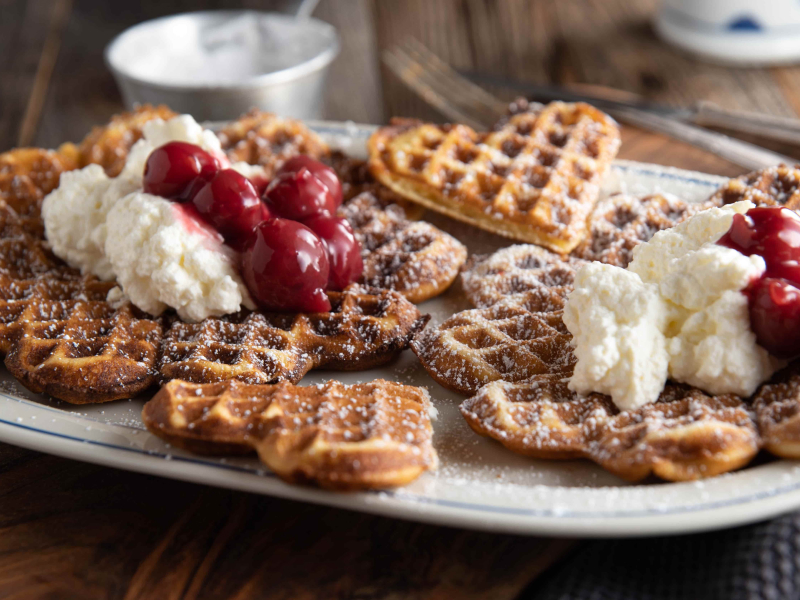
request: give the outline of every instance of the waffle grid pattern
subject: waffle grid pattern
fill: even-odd
[[[425,470],[436,468],[437,458],[431,442],[430,400],[426,390],[381,380],[349,386],[333,381],[318,386],[298,387],[286,382],[273,385],[249,385],[236,381],[200,385],[174,380],[165,386],[143,409],[143,420],[150,431],[176,445],[200,452],[223,453],[257,451],[261,460],[281,477],[291,482],[315,483],[326,488],[351,490],[391,487],[408,483]]]
[[[538,243],[560,252],[570,252],[586,233],[586,219],[599,193],[599,182],[616,154],[619,144],[619,128],[608,116],[585,104],[554,103],[511,115],[492,132],[479,134],[464,125],[441,126],[400,121],[378,131],[370,142],[370,169],[380,181],[403,196],[452,217],[518,240]]]

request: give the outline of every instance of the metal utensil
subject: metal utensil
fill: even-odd
[[[469,71],[459,71],[463,76],[477,84],[494,86],[521,91],[536,100],[546,102],[554,100],[581,101],[589,103],[606,111],[631,108],[645,111],[664,117],[706,127],[717,127],[758,137],[800,145],[800,119],[776,116],[746,111],[726,109],[708,101],[702,101],[689,108],[677,108],[644,100],[632,94],[624,93],[632,99],[620,98],[621,94],[614,90],[597,86],[583,86],[582,90],[559,86],[525,83],[517,81]]]
[[[383,61],[398,77],[449,118],[476,128],[490,127],[506,111],[508,105],[461,75],[418,41],[408,39],[405,43],[384,52]],[[793,159],[746,142],[631,106],[613,106],[599,106],[619,120],[678,139],[713,153],[747,169],[754,170],[782,163],[793,163]]]
[[[106,62],[114,75],[127,106],[143,103],[166,104],[178,112],[191,114],[199,120],[221,120],[234,118],[253,107],[287,116],[309,119],[321,117],[324,85],[328,67],[339,51],[339,37],[331,25],[307,16],[313,6],[306,1],[303,18],[255,11],[206,11],[189,13],[147,21],[125,31],[111,42],[105,52]],[[273,47],[275,52],[293,52],[288,56],[277,56],[273,62],[278,67],[237,79],[222,71],[218,82],[192,81],[179,71],[173,79],[157,73],[157,69],[147,67],[150,60],[153,67],[169,60],[169,52],[193,47],[199,52],[214,41],[210,34],[232,23],[238,19],[253,19],[253,27],[247,32],[254,36],[265,35],[265,45]],[[277,43],[266,44],[273,33],[279,33],[284,39],[295,40],[299,43],[289,48]],[[237,44],[247,36],[231,36]],[[264,59],[264,54],[257,54],[252,59]]]

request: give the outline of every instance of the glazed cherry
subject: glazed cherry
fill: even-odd
[[[789,209],[774,207],[758,207],[748,211],[746,215],[734,214],[732,228],[716,243],[737,250],[746,255],[758,255],[763,257],[767,267],[765,277],[784,278],[800,287],[800,215]]]
[[[204,182],[210,180],[220,168],[219,160],[198,146],[190,143],[173,141],[157,148],[148,156],[145,166],[143,181],[144,192],[174,200],[187,200],[202,186]]]
[[[303,168],[307,169],[325,185],[333,198],[334,203],[336,207],[340,206],[343,198],[342,187],[337,175],[333,169],[323,163],[312,158],[306,155],[297,155],[284,163],[278,171],[278,175],[290,172],[296,172]]]
[[[264,309],[280,311],[326,312],[331,310],[330,302],[324,291],[329,278],[329,263],[323,243],[311,229],[298,222],[280,218],[272,218],[257,225],[241,259],[241,270],[242,276],[254,300]]]
[[[751,327],[756,335],[758,344],[765,348],[769,353],[779,358],[791,358],[800,354],[800,289],[783,279],[765,277],[758,281],[749,292],[750,296],[749,306]]]
[[[271,215],[260,199],[255,188],[249,180],[234,170],[227,169],[220,171],[197,192],[192,201],[199,214],[208,222],[214,226],[228,244],[237,249],[241,249],[246,245],[254,227],[260,222]]]
[[[361,276],[363,268],[361,249],[347,220],[343,218],[324,215],[318,215],[304,222],[322,241],[327,252],[330,269],[328,284],[329,289],[342,290],[350,284],[358,280]]]
[[[282,173],[272,180],[265,193],[265,202],[274,212],[282,217],[294,220],[304,220],[319,214],[334,214],[336,207],[333,198],[325,185],[306,168],[302,168],[298,171]]]

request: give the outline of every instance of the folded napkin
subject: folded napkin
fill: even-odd
[[[522,596],[526,600],[760,600],[800,599],[800,513],[794,513],[764,523],[716,532],[681,536],[620,540],[595,540],[583,543],[572,555],[530,586]]]

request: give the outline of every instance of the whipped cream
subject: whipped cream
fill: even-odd
[[[735,213],[744,214],[754,205],[749,202],[740,202],[727,206],[704,211],[671,229],[659,232],[649,241],[634,249],[634,257],[627,269],[592,262],[577,271],[574,291],[570,295],[564,311],[564,323],[573,335],[577,363],[569,387],[581,394],[596,392],[608,394],[620,409],[633,409],[656,400],[668,378],[693,385],[713,394],[751,395],[759,385],[785,364],[756,343],[756,337],[750,327],[747,298],[742,292],[752,280],[761,276],[767,267],[760,256],[748,256],[715,243],[729,230]]]
[[[126,196],[113,206],[108,215],[106,253],[121,288],[134,305],[151,314],[159,314],[169,307],[175,308],[179,316],[186,321],[198,321],[210,316],[219,316],[238,311],[242,305],[254,310],[254,304],[237,272],[234,253],[225,245],[217,232],[206,225],[185,214],[181,206],[159,197],[137,191]]]
[[[104,280],[117,280],[122,289],[113,289],[109,299],[118,305],[127,298],[139,308],[152,314],[160,314],[168,306],[174,308],[183,319],[193,321],[238,311],[241,305],[253,308],[253,304],[236,270],[230,251],[213,231],[181,216],[179,208],[168,201],[142,192],[142,181],[146,160],[154,149],[171,141],[181,141],[195,144],[216,155],[224,156],[219,140],[214,133],[203,128],[190,115],[181,115],[168,120],[155,119],[143,124],[143,138],[133,144],[119,177],[109,179],[99,165],[93,165],[63,174],[59,186],[44,199],[42,210],[46,236],[55,254],[85,274],[91,273]]]

